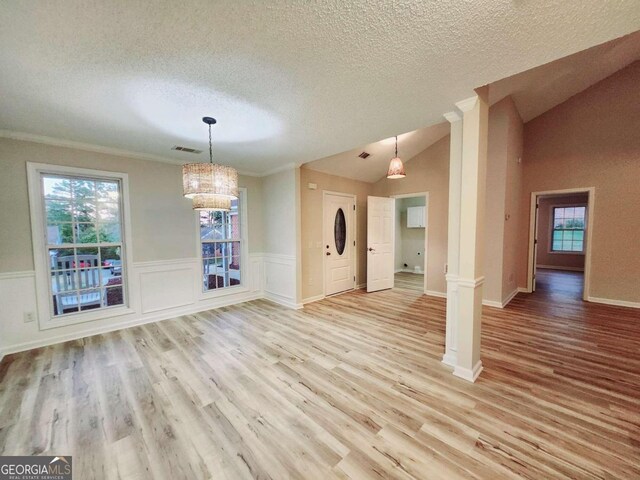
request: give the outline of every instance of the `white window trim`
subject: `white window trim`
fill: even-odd
[[[588,216],[588,204],[584,203],[573,203],[569,204],[554,204],[550,206],[550,240],[548,246],[548,254],[555,255],[579,255],[586,256],[587,227],[588,228],[587,222]],[[585,215],[584,220],[585,224],[584,228],[583,247],[582,251],[565,251],[561,250],[557,251],[553,249],[554,216],[554,212],[556,208],[571,208],[573,207],[585,207]]]
[[[203,285],[202,250],[201,245],[199,212],[195,210],[194,215],[196,219],[196,253],[198,260],[198,287],[199,297],[201,300],[248,292],[250,283],[248,278],[249,270],[248,266],[249,262],[249,254],[248,250],[249,238],[247,212],[247,189],[243,187],[239,187],[240,211],[240,233],[241,249],[240,284],[219,289],[208,290],[204,290]]]
[[[135,310],[130,307],[133,303],[131,286],[133,277],[132,247],[130,217],[128,175],[123,173],[39,163],[27,162],[27,174],[35,275],[39,329],[44,330],[135,313]],[[121,185],[121,204],[123,209],[122,238],[122,254],[126,277],[124,284],[126,304],[122,306],[91,310],[68,315],[53,317],[50,305],[49,265],[50,260],[46,254],[46,238],[43,195],[41,178],[42,174],[87,176],[93,178],[118,179]]]

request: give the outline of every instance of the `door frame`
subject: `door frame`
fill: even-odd
[[[353,289],[337,293],[332,295],[339,295],[356,289],[356,281],[358,264],[357,253],[357,196],[354,194],[326,190],[322,190],[322,195],[322,246],[322,294],[323,298],[327,298],[326,289],[326,264],[327,262],[324,245],[326,245],[329,239],[325,237],[326,227],[325,223],[326,213],[326,199],[327,195],[340,196],[352,199],[354,205],[352,226],[351,226],[354,245],[350,246],[353,248],[352,261],[352,265],[354,277],[353,285]]]
[[[535,271],[534,258],[534,244],[537,232],[535,222],[537,198],[541,196],[584,193],[588,194],[586,225],[587,223],[584,275],[583,292],[583,300],[589,302],[591,266],[593,228],[595,193],[595,187],[586,187],[582,188],[576,188],[553,190],[531,192],[530,208],[529,231],[527,282],[526,293],[532,293],[533,289],[533,276]]]
[[[428,275],[427,271],[428,249],[429,227],[429,191],[425,192],[422,192],[403,194],[390,195],[390,198],[398,199],[419,197],[424,196],[425,200],[425,221],[426,227],[425,227],[424,250],[423,268],[424,272],[423,287],[423,293],[427,294],[428,290],[427,285]],[[395,254],[395,248],[398,248],[395,244],[395,230],[394,233],[394,256]],[[396,225],[394,222],[394,231]]]

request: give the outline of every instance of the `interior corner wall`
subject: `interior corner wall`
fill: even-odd
[[[519,161],[522,154],[523,124],[514,102],[510,96],[491,106],[489,113],[488,152],[487,171],[485,229],[485,280],[483,292],[483,299],[501,305],[511,297],[517,289],[517,254],[518,230],[522,179],[522,167]]]
[[[400,179],[390,179],[384,178],[373,184],[372,195],[381,196],[390,196],[404,194],[429,192],[428,230],[428,247],[426,267],[427,281],[427,291],[441,295],[446,293],[446,285],[444,269],[447,262],[447,235],[449,190],[450,136],[446,136],[424,150],[405,163],[406,178]]]
[[[524,186],[522,194],[521,216],[525,220],[520,227],[519,286],[525,286],[527,282],[529,207],[531,192],[574,188],[595,187],[594,200],[591,206],[593,216],[589,297],[597,301],[624,302],[640,306],[640,200],[640,87],[640,60],[630,65],[525,124],[524,129]]]
[[[328,174],[312,170],[303,166],[300,170],[301,235],[301,288],[303,301],[321,297],[324,291],[323,284],[324,280],[323,261],[323,191],[329,191],[356,195],[356,284],[361,285],[366,282],[367,212],[367,196],[371,194],[372,184],[343,177]],[[309,183],[316,183],[316,189],[309,189]]]
[[[294,308],[298,307],[298,274],[299,214],[298,185],[299,181],[297,168],[292,167],[285,170],[266,176],[262,178],[263,246],[264,272],[264,288],[265,296],[277,302]]]

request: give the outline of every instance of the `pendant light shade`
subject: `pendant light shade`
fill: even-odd
[[[222,197],[211,195],[195,195],[192,200],[193,204],[193,210],[197,210],[199,211],[203,210],[208,211],[231,211],[231,198],[226,197]]]
[[[238,176],[237,172],[233,167],[210,163],[192,163],[183,165],[183,193],[186,198],[193,198],[197,195],[214,195],[231,199],[238,197]]]
[[[397,140],[397,135],[395,138],[395,156],[390,162],[387,175],[387,179],[397,179],[406,177],[402,160],[398,157]]]
[[[238,172],[232,167],[213,163],[212,151],[211,126],[217,122],[213,117],[203,117],[203,122],[207,124],[209,128],[209,143],[210,163],[191,163],[183,165],[183,195],[187,198],[194,199],[201,196],[210,196],[228,200],[229,206],[231,199],[238,198]],[[205,209],[200,207],[206,203],[201,198],[197,200],[198,209]],[[221,205],[226,206],[227,202],[218,201],[216,202],[210,201],[210,204]],[[196,209],[196,203],[194,200],[194,209]]]

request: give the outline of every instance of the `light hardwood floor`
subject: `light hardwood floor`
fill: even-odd
[[[486,479],[509,478],[640,478],[640,311],[572,302],[552,305],[542,292],[531,296],[519,295],[506,310],[485,308],[483,331],[484,372],[475,385],[456,379],[440,361],[443,351],[445,301],[400,289],[369,294],[359,291],[313,303],[296,312],[261,300],[7,356],[0,365],[0,455],[73,454],[75,478],[260,479],[311,478]]]
[[[399,288],[413,290],[419,292],[424,292],[424,275],[416,274],[408,272],[396,272],[394,278],[394,284],[395,288]]]

